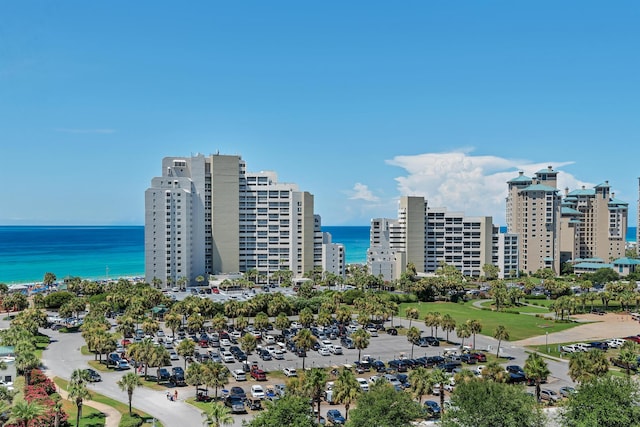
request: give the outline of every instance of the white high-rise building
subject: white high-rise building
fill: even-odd
[[[217,155],[206,156],[198,154],[190,157],[167,157],[162,160],[162,176],[154,178],[145,194],[145,275],[148,282],[159,278],[166,287],[184,278],[192,285],[197,276],[207,277],[211,274],[257,270],[258,274],[267,277],[278,270],[290,270],[296,278],[322,264],[322,239],[317,234],[313,195],[299,190],[296,184],[279,183],[274,172],[247,173],[244,160],[234,155]]]
[[[450,212],[443,208],[430,208],[423,197],[404,197],[399,200],[398,219],[379,218],[371,220],[370,245],[367,255],[367,266],[371,275],[380,275],[386,280],[399,279],[409,263],[413,263],[418,273],[435,273],[442,263],[454,266],[464,275],[478,277],[485,275],[483,269],[485,264],[499,263],[505,259],[504,253],[501,257],[493,253],[503,247],[494,242],[494,229],[491,217],[465,217],[462,213]],[[497,264],[503,272],[505,266]],[[506,242],[511,245],[513,239]]]

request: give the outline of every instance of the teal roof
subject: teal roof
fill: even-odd
[[[582,215],[583,215],[583,213],[577,210],[573,209],[572,208],[563,206],[561,209],[561,213],[563,214]]]
[[[552,262],[554,259],[551,257],[545,257],[543,260],[543,261],[548,262]]]
[[[600,184],[595,187],[596,188],[609,188],[610,186],[609,184],[605,182],[605,183]]]
[[[628,203],[620,200],[618,199],[610,199],[609,201],[609,205],[617,205],[628,206]]]
[[[570,222],[568,223],[575,224],[581,224],[582,222],[581,220],[577,219],[572,219],[568,221]]]
[[[553,192],[557,192],[557,189],[543,184],[533,184],[521,190],[524,191],[538,191]]]
[[[508,183],[528,183],[532,182],[532,179],[523,175],[520,175],[508,181]]]
[[[557,171],[553,170],[554,169],[549,170],[548,168],[544,168],[546,169],[542,169],[535,173],[538,174],[557,174]]]
[[[580,269],[584,269],[595,270],[603,268],[613,268],[613,264],[594,263],[588,262],[583,262],[575,265],[574,264],[574,268]]]
[[[640,265],[640,260],[624,257],[613,261],[614,266],[615,265]]]
[[[569,193],[568,196],[594,196],[595,194],[595,190],[593,189],[577,189],[579,190],[574,190]]]
[[[578,262],[590,262],[599,263],[603,263],[603,259],[595,257],[591,258],[578,258],[573,261]]]

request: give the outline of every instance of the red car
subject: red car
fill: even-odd
[[[476,352],[470,354],[470,357],[474,358],[477,362],[486,362],[487,359],[485,354]]]
[[[218,293],[220,292],[218,288],[213,288],[211,289],[212,293],[216,294],[220,294]]]

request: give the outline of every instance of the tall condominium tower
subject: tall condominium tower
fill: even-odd
[[[162,160],[162,176],[153,178],[145,194],[145,275],[148,282],[159,279],[167,286],[183,278],[193,284],[196,277],[219,273],[242,272],[256,269],[259,275],[268,276],[278,270],[291,270],[296,278],[322,264],[322,238],[317,233],[313,194],[299,190],[295,184],[277,182],[277,175],[272,172],[248,173],[242,157],[233,155],[217,155],[206,156],[199,154],[191,157],[167,157]]]
[[[524,272],[531,274],[543,268],[550,268],[559,275],[562,263],[579,259],[590,259],[597,258],[605,262],[610,262],[624,255],[625,248],[628,207],[627,203],[616,199],[607,181],[591,189],[565,190],[564,199],[557,189],[557,172],[550,167],[537,172],[533,178],[525,177],[521,171],[518,177],[508,181],[508,196],[506,202],[506,213],[508,232],[519,235],[520,245],[520,264]]]
[[[407,265],[412,262],[418,273],[435,273],[442,263],[454,266],[464,275],[478,277],[484,275],[483,267],[487,264],[496,264],[500,269],[501,277],[513,270],[517,271],[517,258],[512,255],[514,244],[517,248],[517,236],[509,236],[508,240],[495,238],[493,233],[498,233],[499,229],[493,226],[491,217],[465,217],[462,213],[450,212],[443,208],[430,208],[423,197],[405,197],[399,200],[398,219],[379,218],[371,220],[370,245],[367,256],[367,264],[370,274],[382,275],[385,280],[398,279],[405,270]]]
[[[520,253],[519,257],[521,269],[528,274],[534,273],[542,268],[550,268],[559,275],[560,271],[560,250],[559,245],[560,223],[560,205],[561,199],[557,189],[557,172],[550,167],[536,173],[534,178],[527,178],[521,171],[518,177],[508,181],[508,195],[506,201],[507,232],[519,235]]]

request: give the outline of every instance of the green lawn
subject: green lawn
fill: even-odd
[[[482,325],[482,334],[492,336],[498,325],[506,326],[510,336],[510,341],[515,341],[535,336],[542,335],[546,332],[552,333],[569,329],[579,325],[575,323],[559,323],[529,315],[498,312],[483,310],[472,307],[471,303],[454,303],[442,302],[426,303],[401,303],[399,310],[400,316],[404,316],[407,307],[413,307],[418,309],[420,313],[418,320],[412,322],[423,331],[431,330],[424,325],[423,319],[427,312],[438,312],[443,315],[449,314],[459,323],[472,319],[479,320]],[[439,328],[438,335],[442,337],[446,334]]]
[[[542,314],[549,313],[549,309],[546,307],[534,306],[523,305],[519,306],[509,307],[506,309],[512,311],[517,311],[523,313],[540,313]],[[486,301],[481,304],[482,307],[487,308],[493,308],[493,301]]]
[[[128,403],[120,402],[98,393],[91,391],[92,400],[112,407],[122,414],[128,413]],[[133,407],[132,412],[141,416],[143,419],[148,420],[142,426],[151,426],[153,417],[145,412],[144,412]],[[66,389],[68,385],[68,381],[55,376],[54,381],[59,388]],[[156,427],[162,427],[162,424],[158,421],[156,421]],[[135,391],[132,398],[135,403]],[[123,393],[125,400],[127,395]]]
[[[91,407],[84,405],[82,409],[82,415],[79,426],[84,427],[103,427],[105,424],[105,415],[101,412]],[[68,420],[69,424],[75,426],[75,424],[77,413],[77,408],[75,404],[70,401],[64,399],[62,400],[64,412],[68,414]]]

